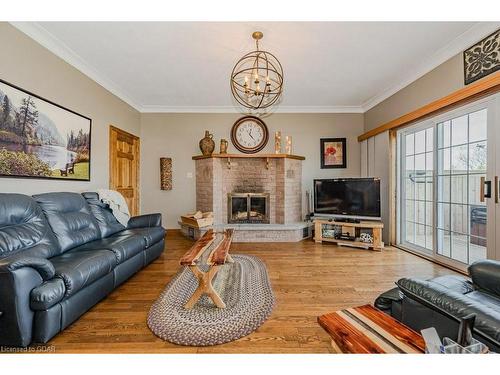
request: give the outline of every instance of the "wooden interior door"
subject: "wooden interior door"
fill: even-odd
[[[109,154],[109,174],[110,178],[109,185],[110,189],[116,190],[122,194],[127,202],[131,216],[139,215],[139,204],[140,148],[140,138],[113,126],[110,126],[110,132],[109,137],[110,141]]]

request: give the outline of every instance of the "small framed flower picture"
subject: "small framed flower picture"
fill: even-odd
[[[320,138],[321,156],[321,169],[332,168],[347,168],[346,155],[346,138]]]

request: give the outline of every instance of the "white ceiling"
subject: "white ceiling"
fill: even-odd
[[[278,109],[282,112],[364,112],[408,84],[496,29],[500,23],[447,22],[43,22],[39,23],[12,23],[18,28],[140,111],[145,112],[231,112],[235,110],[229,87],[229,77],[234,64],[243,54],[255,48],[250,34],[257,29],[264,32],[260,47],[275,54],[283,65],[285,81],[283,99]]]

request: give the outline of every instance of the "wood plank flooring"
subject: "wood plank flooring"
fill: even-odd
[[[370,303],[382,292],[393,287],[396,279],[407,276],[427,278],[454,272],[413,255],[394,248],[387,248],[381,252],[341,247],[331,244],[316,244],[311,240],[294,243],[234,243],[231,250],[232,254],[242,253],[258,256],[266,263],[277,302],[273,315],[255,332],[234,342],[212,347],[183,347],[166,342],[153,335],[146,325],[146,318],[150,306],[179,268],[178,261],[193,242],[181,236],[178,231],[169,231],[165,251],[161,257],[127,281],[68,328],[50,341],[47,345],[54,345],[56,353],[232,353],[330,353],[330,337],[316,322],[317,316],[339,309]]]

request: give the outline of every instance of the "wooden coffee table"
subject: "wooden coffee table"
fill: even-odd
[[[211,228],[190,248],[180,260],[180,264],[188,267],[198,280],[198,287],[185,305],[185,309],[192,309],[203,294],[207,294],[212,300],[218,308],[226,308],[225,304],[213,287],[212,282],[220,267],[227,262],[232,263],[233,261],[229,253],[231,243],[233,234],[233,229],[226,229],[217,241],[217,235]],[[207,272],[203,272],[199,267],[201,258],[205,251],[211,247],[211,251],[204,263],[209,266]]]
[[[341,310],[323,315],[318,318],[318,323],[328,332],[332,339],[332,346],[334,351],[338,353],[374,354],[379,353],[409,353],[416,354],[425,352],[425,344],[421,335],[390,316],[370,305],[362,306]]]

